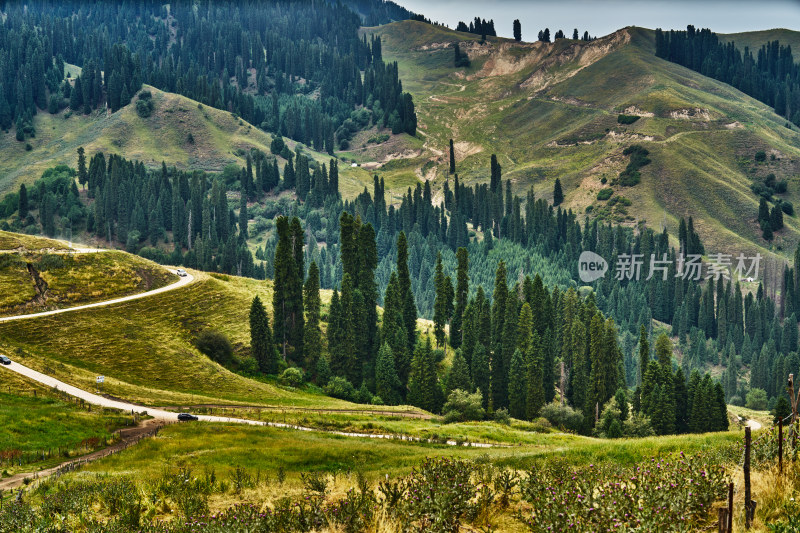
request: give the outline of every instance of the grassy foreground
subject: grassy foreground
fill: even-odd
[[[545,435],[539,445],[484,449],[345,438],[275,429],[192,423],[169,426],[154,438],[88,466],[86,470],[42,483],[17,508],[6,504],[4,518],[9,527],[28,528],[47,525],[49,502],[61,502],[64,523],[78,531],[207,531],[371,531],[541,531],[549,525],[556,530],[597,531],[619,521],[629,529],[638,526],[650,531],[685,531],[708,527],[713,519],[707,510],[723,496],[725,473],[715,462],[737,437],[735,433],[674,438],[607,441],[560,435]],[[666,496],[673,500],[668,507],[661,506]],[[671,453],[675,447],[686,454]]]
[[[56,465],[70,455],[91,450],[111,440],[116,429],[128,425],[130,418],[114,411],[89,407],[80,407],[62,398],[56,393],[12,372],[0,370],[0,425],[3,429],[0,433],[0,469],[3,475],[13,474],[17,471],[30,471],[38,467]]]

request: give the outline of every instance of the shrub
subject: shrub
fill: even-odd
[[[302,370],[296,367],[289,367],[283,371],[279,377],[279,383],[283,385],[294,387],[301,387],[304,381],[304,378]]]
[[[644,415],[634,411],[623,423],[622,431],[624,436],[633,438],[653,436],[656,434],[655,433],[651,426],[650,419]]]
[[[510,422],[510,416],[508,410],[505,408],[501,408],[494,412],[494,420],[499,423],[508,425]]]
[[[351,383],[347,379],[337,376],[330,379],[324,389],[327,394],[333,397],[346,400],[351,401],[355,398],[357,392]]]
[[[136,110],[139,117],[144,118],[148,118],[152,113],[154,107],[151,98],[143,99],[140,94],[139,99],[136,104]]]
[[[459,422],[475,420],[483,420],[485,416],[485,412],[482,406],[482,396],[480,392],[472,394],[460,389],[455,389],[449,395],[446,402],[442,408],[442,412],[446,423]]]
[[[259,374],[259,369],[257,361],[252,357],[245,357],[239,364],[239,371],[244,374],[249,375],[255,375]]]
[[[557,403],[551,403],[541,408],[540,415],[545,418],[555,427],[562,428],[568,430],[575,431],[579,430],[583,422],[583,414],[566,405],[561,405]]]
[[[641,178],[639,171],[640,168],[647,165],[652,161],[648,158],[649,152],[645,148],[639,145],[631,145],[623,151],[623,155],[630,156],[630,161],[625,170],[619,176],[621,184],[625,186],[633,186],[639,183]]]
[[[765,151],[761,150],[760,150],[756,152],[754,158],[756,162],[764,162],[766,159],[766,155]]]
[[[784,213],[790,216],[793,216],[794,214],[793,204],[791,202],[787,201],[783,201],[782,203],[781,201],[781,208]]]
[[[640,117],[635,115],[631,115],[619,114],[617,119],[618,123],[626,125],[632,124],[636,122],[636,121],[640,119]]]
[[[603,201],[607,200],[612,196],[614,192],[612,188],[605,188],[601,190],[600,190],[597,195],[597,200]]]
[[[766,410],[768,406],[767,394],[763,389],[753,388],[747,393],[746,398],[746,406],[748,409],[759,410]]]
[[[275,136],[272,141],[270,146],[270,150],[272,154],[276,155],[280,155],[283,151],[285,147],[284,141],[281,136]]]
[[[195,341],[195,345],[199,351],[218,363],[224,365],[231,362],[233,353],[233,348],[231,343],[227,336],[220,332],[213,330],[205,330],[198,335]]]

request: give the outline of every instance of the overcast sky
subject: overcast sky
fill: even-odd
[[[552,35],[559,28],[569,36],[577,26],[581,34],[587,29],[593,36],[606,35],[620,28],[633,25],[650,28],[685,29],[688,23],[699,27],[707,27],[718,33],[730,33],[768,29],[779,27],[800,30],[800,0],[760,0],[756,1],[734,0],[723,1],[717,0],[656,0],[552,0],[546,1],[524,0],[394,0],[399,4],[432,20],[442,22],[454,29],[460,19],[467,23],[475,17],[494,19],[498,35],[512,38],[512,24],[514,19],[520,18],[524,41],[534,41],[539,30],[549,26]]]

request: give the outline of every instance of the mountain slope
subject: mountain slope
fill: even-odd
[[[90,115],[74,114],[66,110],[54,115],[39,113],[34,118],[37,136],[27,141],[32,149],[27,151],[24,142],[17,142],[12,134],[0,135],[0,195],[14,190],[23,182],[32,183],[46,169],[59,164],[76,165],[76,149],[82,145],[89,157],[98,151],[119,154],[126,158],[140,160],[148,167],[160,167],[163,160],[168,166],[208,171],[221,171],[228,163],[244,166],[248,149],[255,148],[269,154],[271,135],[226,111],[204,106],[191,99],[145,86],[152,94],[154,109],[150,117],[142,118],[136,113],[136,98],[128,105],[113,113],[98,111]],[[372,186],[371,175],[363,169],[341,165],[340,180],[344,194],[354,196],[363,190],[364,184]],[[306,149],[318,161],[327,163],[331,156]],[[287,144],[294,150],[295,143],[287,140]]]
[[[761,239],[757,221],[758,199],[749,189],[752,180],[773,173],[789,182],[789,193],[782,198],[796,203],[800,198],[800,185],[794,177],[800,172],[800,135],[763,104],[726,85],[654,56],[654,32],[639,28],[626,28],[589,43],[565,39],[550,43],[518,43],[504,39],[491,39],[481,44],[478,37],[412,21],[365,30],[382,36],[385,58],[398,61],[405,88],[415,96],[425,151],[405,166],[396,160],[390,169],[381,169],[389,184],[406,181],[410,174],[434,180],[440,187],[447,178],[447,139],[455,138],[458,176],[468,183],[488,182],[489,156],[496,153],[503,168],[503,177],[511,179],[514,190],[521,193],[532,185],[539,197],[551,198],[555,177],[562,179],[568,207],[583,213],[589,205],[594,213],[611,220],[632,224],[643,221],[658,229],[666,225],[674,236],[681,217],[692,216],[709,251],[763,252],[794,248],[800,227],[795,218],[785,217],[787,228],[777,234],[773,245]],[[613,184],[629,160],[621,152],[634,142],[649,149],[652,163],[641,170],[642,182],[632,188]],[[611,207],[596,199],[598,191],[608,186],[628,200]],[[471,57],[471,67],[453,68],[454,41]],[[616,122],[620,112],[642,117],[629,126]],[[757,165],[753,160],[758,149],[777,156]],[[422,163],[423,172],[414,171]]]
[[[60,241],[0,231],[0,316],[27,314],[49,310],[60,309],[127,296],[163,287],[180,279],[165,268],[143,258],[118,251],[106,251],[99,253],[78,253]]]
[[[753,53],[757,58],[757,51],[763,45],[775,40],[779,41],[781,45],[790,45],[792,48],[792,54],[795,61],[800,61],[800,32],[783,28],[777,28],[768,30],[745,32],[720,35],[720,39],[724,42],[734,42],[737,47],[741,50],[748,46]]]

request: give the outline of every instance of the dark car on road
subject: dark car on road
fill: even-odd
[[[187,413],[180,413],[177,418],[181,421],[197,421],[198,417],[194,415]]]
[[[2,363],[4,365],[10,365],[11,363],[11,361],[8,357],[4,356],[0,356],[0,363]]]

